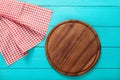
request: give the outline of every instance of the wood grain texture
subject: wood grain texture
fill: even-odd
[[[71,20],[63,22],[58,25],[52,30],[48,36],[46,43],[46,51],[47,57],[50,63],[57,71],[66,75],[80,75],[90,70],[95,64],[99,57],[100,53],[100,43],[98,37],[96,33],[90,26],[83,22],[75,20]]]

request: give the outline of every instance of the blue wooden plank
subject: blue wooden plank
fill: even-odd
[[[42,5],[55,6],[120,6],[120,0],[89,0],[91,1],[87,0],[68,0],[70,1],[63,0],[57,1],[59,0],[51,0],[53,1],[45,0],[20,0],[22,1],[34,4],[38,5]]]
[[[84,75],[75,77],[75,79],[73,80],[120,80],[120,69],[92,69],[91,71]]]
[[[120,26],[120,7],[45,7],[52,10],[53,10],[53,12],[51,20],[50,25],[55,25],[62,21],[66,20],[73,19],[81,20],[88,23],[89,24],[93,26]]]
[[[112,46],[117,47],[115,46],[120,46],[120,38],[118,37],[120,33],[120,27],[103,27],[95,26],[91,26],[94,28],[98,35],[100,39],[101,45],[102,46]],[[45,46],[46,36],[47,38],[48,34],[51,30],[52,28],[53,30],[53,26],[50,26],[48,29],[47,34],[43,41],[42,41],[36,46]]]
[[[5,62],[1,56],[0,54],[0,68],[2,69],[4,68],[9,69],[14,68],[12,69],[17,68],[18,70],[18,68],[22,69],[20,68],[24,68],[28,69],[27,68],[31,69],[34,68],[38,68],[43,69],[41,68],[45,68],[49,69],[47,68],[52,68],[48,62],[46,56],[46,54],[44,48],[41,48],[38,47],[31,49],[28,54],[28,55],[23,58],[19,60],[15,63],[12,65],[8,67],[5,63]],[[104,68],[108,69],[106,68],[120,68],[120,61],[119,63],[120,59],[120,56],[119,51],[120,53],[120,48],[102,48],[101,54],[98,62],[94,68],[95,69]]]
[[[93,69],[87,73],[81,76],[74,77],[66,76],[60,74],[54,70],[52,69],[0,69],[0,74],[1,72],[0,76],[0,80],[99,80],[97,79],[102,80],[120,80],[120,69]]]
[[[0,76],[0,80],[73,80],[73,78],[71,77],[61,75],[52,69],[0,69],[0,74],[1,72]]]

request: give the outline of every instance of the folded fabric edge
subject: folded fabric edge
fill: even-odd
[[[8,67],[9,66],[10,66],[19,60],[23,58],[27,55],[28,55],[27,52],[25,53],[21,53],[23,54],[19,56],[22,56],[16,59],[12,62],[8,61],[4,56],[5,55],[1,54],[5,61]]]
[[[18,19],[19,18],[19,14],[16,18],[16,15],[14,19],[14,15],[9,14],[9,12],[6,14],[2,14],[3,16],[7,18],[12,19],[23,24],[27,25],[28,23]],[[33,46],[29,48],[27,48],[26,47],[25,52],[27,51],[38,44],[43,38],[44,40],[44,38],[46,34],[47,30],[45,32],[44,30],[44,34],[41,34],[41,40]],[[48,16],[49,20],[48,25],[46,25],[47,28],[45,29],[48,29],[49,24],[51,15],[52,15],[52,11],[51,10],[47,11],[50,13],[49,18]],[[31,28],[32,29],[38,32],[40,32],[41,28],[39,31],[38,28],[36,29],[33,28],[35,27]],[[9,65],[10,65],[15,62],[15,61],[11,63],[6,63]],[[28,26],[31,26],[30,22]],[[38,24],[36,27],[39,26]],[[17,58],[16,62],[18,60]],[[34,26],[33,24],[32,26]],[[21,56],[21,58],[22,58],[22,57]]]

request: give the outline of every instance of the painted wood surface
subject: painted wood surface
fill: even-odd
[[[22,1],[34,4],[38,5],[49,6],[120,6],[120,0],[68,0],[70,1],[63,0],[57,1],[59,0],[51,0],[53,1],[45,0],[20,0]]]
[[[53,13],[51,19],[49,28],[46,36],[41,43],[40,43],[35,47],[28,51],[28,55],[18,61],[12,65],[8,67],[5,62],[2,56],[0,54],[0,80],[22,80],[20,79],[27,80],[43,79],[48,80],[93,80],[91,79],[96,80],[100,79],[102,80],[106,79],[107,80],[120,80],[120,0],[68,0],[70,1],[63,0],[57,1],[59,0],[48,1],[50,0],[21,0],[23,1],[45,7],[53,10]],[[55,71],[49,64],[46,58],[46,55],[44,47],[47,35],[51,30],[56,25],[60,22],[65,20],[69,20],[70,19],[74,19],[81,20],[91,25],[96,31],[97,32],[101,42],[102,48],[102,50],[99,61],[98,62],[92,70],[85,74],[81,76],[74,77],[70,77],[62,75]]]
[[[105,79],[106,80],[120,80],[119,73],[120,75],[120,70],[114,69],[93,69],[89,72],[84,75],[75,77],[65,76],[58,73],[54,70],[52,69],[0,69],[0,74],[1,72],[0,79],[3,80],[99,80],[97,79],[101,80]]]

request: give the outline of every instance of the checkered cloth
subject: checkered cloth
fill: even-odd
[[[0,49],[1,53],[5,60],[8,65],[10,65],[19,59],[26,55],[28,50],[36,45],[43,39],[46,34],[46,33],[50,19],[52,11],[47,9],[30,4],[18,1],[10,0],[0,0]]]

